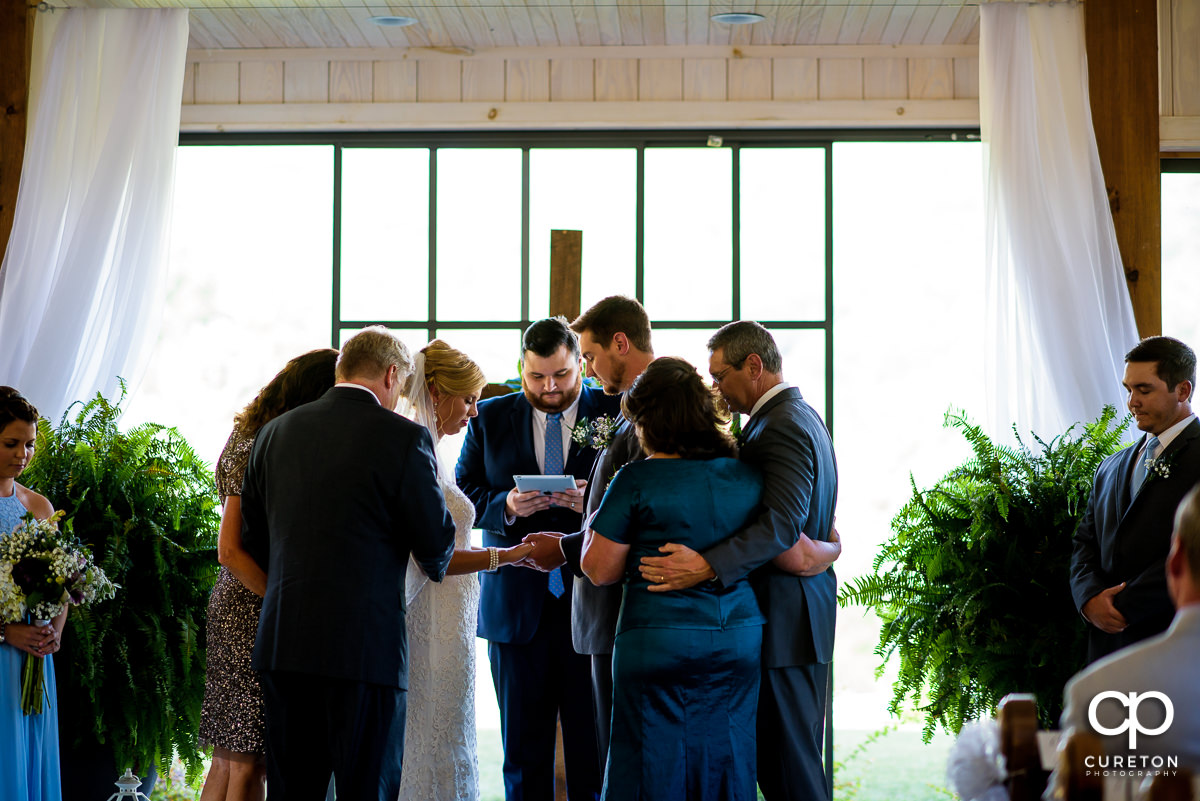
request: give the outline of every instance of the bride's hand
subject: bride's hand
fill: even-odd
[[[498,549],[499,564],[502,566],[521,562],[526,557],[533,551],[533,543],[523,543],[507,548]]]

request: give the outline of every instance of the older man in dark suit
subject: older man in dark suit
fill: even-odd
[[[741,435],[740,459],[761,468],[764,478],[764,511],[754,523],[701,555],[680,545],[663,546],[668,556],[642,558],[641,574],[655,584],[650,591],[668,591],[712,580],[727,585],[749,574],[767,621],[763,634],[762,677],[758,715],[758,782],[766,800],[818,801],[830,797],[821,761],[828,675],[833,652],[837,578],[829,567],[840,552],[840,544],[827,541],[832,533],[837,493],[836,463],[828,430],[818,414],[803,399],[798,389],[783,382],[781,356],[771,334],[757,322],[739,321],[723,326],[709,341],[711,376],[732,411],[751,415]]]
[[[488,650],[500,710],[506,798],[510,801],[550,801],[554,795],[555,721],[561,717],[568,797],[573,801],[598,797],[600,784],[590,692],[590,662],[571,647],[571,577],[558,568],[547,573],[534,570],[509,570],[482,575],[478,635],[489,641]],[[598,451],[573,441],[569,432],[585,419],[619,415],[618,403],[599,390],[582,387],[579,344],[563,318],[540,319],[525,331],[522,346],[522,391],[479,403],[478,416],[470,422],[456,472],[457,483],[475,505],[477,525],[484,529],[484,545],[502,547],[517,545],[529,532],[571,532],[579,530],[583,508],[582,488],[546,496],[537,491],[518,492],[515,487],[514,474],[567,474],[584,486]]]
[[[399,791],[406,705],[405,576],[410,554],[433,581],[440,581],[453,554],[455,529],[436,478],[434,444],[427,430],[393,412],[412,364],[407,348],[386,329],[372,326],[346,341],[336,365],[337,384],[320,399],[268,422],[256,438],[245,475],[242,498],[243,541],[269,576],[252,664],[261,674],[266,704],[268,784],[271,800],[323,799],[332,771],[339,800],[394,801]]]
[[[1167,588],[1166,567],[1175,511],[1185,494],[1200,480],[1200,425],[1190,406],[1196,375],[1196,356],[1190,347],[1171,337],[1148,337],[1128,352],[1123,383],[1128,394],[1128,406],[1144,436],[1137,443],[1105,459],[1097,471],[1087,509],[1075,534],[1071,565],[1071,590],[1078,609],[1088,624],[1088,663],[1166,630],[1175,612]]]

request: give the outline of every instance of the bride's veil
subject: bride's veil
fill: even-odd
[[[439,440],[436,415],[425,374],[425,353],[419,350],[415,355],[413,374],[409,377],[402,394],[400,412],[406,417],[423,426],[430,432],[433,442],[439,482],[444,484],[453,483],[453,478],[438,447]],[[410,563],[406,577],[406,605],[411,604],[428,579],[421,567],[410,556]]]

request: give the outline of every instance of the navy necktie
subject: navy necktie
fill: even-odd
[[[564,459],[562,433],[562,413],[552,413],[547,415],[543,471],[543,475],[559,475],[564,473]],[[565,591],[561,568],[549,572],[548,590],[556,598],[561,597]]]

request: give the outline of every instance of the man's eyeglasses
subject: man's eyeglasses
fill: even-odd
[[[731,365],[718,373],[712,375],[712,379],[714,386],[720,386],[725,377],[734,367]]]

